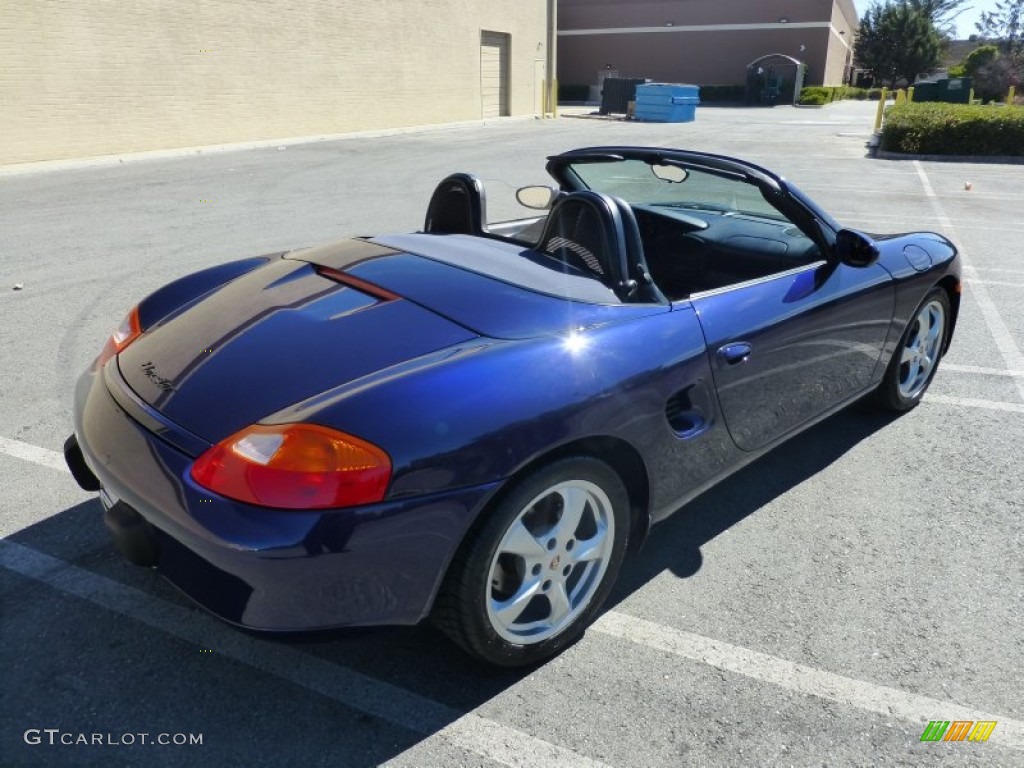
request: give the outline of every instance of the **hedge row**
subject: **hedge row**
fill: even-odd
[[[804,105],[823,105],[834,101],[850,99],[855,100],[880,100],[881,89],[866,89],[847,86],[827,87],[812,87],[802,88],[797,104]]]
[[[1024,156],[1024,106],[989,106],[934,103],[907,103],[887,109],[879,148],[885,151],[913,154],[995,156]]]

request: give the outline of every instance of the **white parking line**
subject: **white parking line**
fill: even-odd
[[[961,365],[949,363],[943,360],[940,368],[940,372],[956,372],[1005,377],[1020,377],[1024,376],[1024,370],[1017,371],[975,366],[967,365]]]
[[[1019,413],[1024,413],[1024,404],[1002,402],[970,398],[954,397],[928,393],[924,397],[924,402],[930,404],[939,404],[967,408],[976,408],[999,411]]]
[[[977,283],[971,286],[971,291],[981,311],[982,316],[992,335],[1008,370],[1024,370],[1024,357],[998,311],[984,283]],[[924,190],[940,223],[957,244],[963,264],[967,267],[974,266],[956,233],[955,229],[931,183],[920,161],[914,159],[913,165],[917,172]],[[1019,393],[1024,399],[1024,379],[1015,379]]]
[[[1009,287],[1024,288],[1024,284],[993,280],[980,280],[972,277],[965,279],[964,283],[970,286],[981,285],[992,285]]]
[[[216,653],[297,685],[396,726],[448,742],[460,748],[508,766],[579,766],[599,768],[606,765],[566,748],[471,713],[466,714],[428,698],[341,666],[276,643],[271,645],[233,630],[217,640]],[[0,567],[144,624],[202,648],[210,646],[209,618],[24,546],[0,540]]]
[[[990,272],[1009,273],[1019,275],[1024,275],[1024,270],[987,267],[982,267],[973,266],[969,267],[965,267],[963,271],[972,273],[985,272]]]
[[[594,630],[736,674],[771,683],[784,689],[825,699],[856,708],[917,723],[926,723],[932,719],[984,721],[999,721],[989,741],[1014,749],[1024,750],[1024,722],[976,710],[949,702],[857,680],[792,662],[745,648],[668,627],[615,611],[608,611],[592,626]]]
[[[8,455],[60,471],[69,472],[62,453],[33,445],[25,442],[10,439],[0,436],[0,452]]]

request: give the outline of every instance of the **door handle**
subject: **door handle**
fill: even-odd
[[[717,354],[727,365],[735,365],[746,361],[749,357],[752,351],[752,345],[745,342],[737,342],[720,347]]]

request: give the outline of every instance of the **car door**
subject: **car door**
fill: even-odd
[[[881,355],[893,309],[894,289],[889,274],[879,265],[857,268],[835,263],[818,263],[690,297],[706,338],[710,363],[722,413],[732,437],[741,449],[753,452],[867,389]]]

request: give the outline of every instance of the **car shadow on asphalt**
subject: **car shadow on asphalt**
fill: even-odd
[[[263,761],[276,755],[313,765],[360,765],[385,763],[455,720],[527,680],[534,669],[504,670],[471,660],[428,623],[406,628],[336,631],[274,637],[244,633],[199,610],[154,572],[127,564],[108,541],[98,500],[90,499],[10,536],[7,540],[77,567],[84,578],[98,576],[144,593],[149,609],[172,617],[186,615],[196,622],[212,655],[223,649],[223,666],[181,638],[148,623],[133,598],[123,606],[97,605],[38,583],[45,580],[0,569],[5,642],[26,649],[19,656],[18,678],[0,713],[7,721],[20,723],[24,712],[34,712],[33,722],[62,722],[66,731],[105,732],[124,726],[123,712],[134,712],[141,726],[206,732],[210,745],[202,750],[204,763],[222,758],[234,764]],[[684,507],[653,531],[644,547],[628,559],[607,607],[611,608],[666,571],[684,579],[700,571],[703,545],[790,489],[802,483],[893,420],[891,416],[856,407],[839,414],[771,452]],[[173,764],[182,754],[124,746],[118,754],[126,760]],[[370,687],[371,707],[348,701],[345,691],[356,679],[356,687]],[[236,709],[222,704],[225,699],[245,703],[246,721],[261,724],[258,732],[238,725]],[[295,674],[274,665],[282,653],[298,653]],[[318,675],[337,679],[315,680],[298,668],[310,656]],[[302,747],[295,747],[288,734],[302,723]],[[70,673],[75,679],[73,691],[58,681]],[[87,751],[73,755],[87,762],[98,755]],[[427,715],[409,716],[419,701]],[[21,757],[36,759],[46,756],[31,749]],[[188,695],[189,708],[181,709],[181,696]],[[119,678],[111,680],[111,668],[120,669]],[[148,692],[140,702],[138,685]]]
[[[690,577],[699,571],[703,562],[701,547],[791,489],[823,470],[863,440],[897,419],[898,415],[874,409],[866,404],[858,404],[835,415],[773,450],[697,497],[653,529],[640,551],[628,558],[606,608],[613,607],[663,572],[668,571],[681,578]]]

